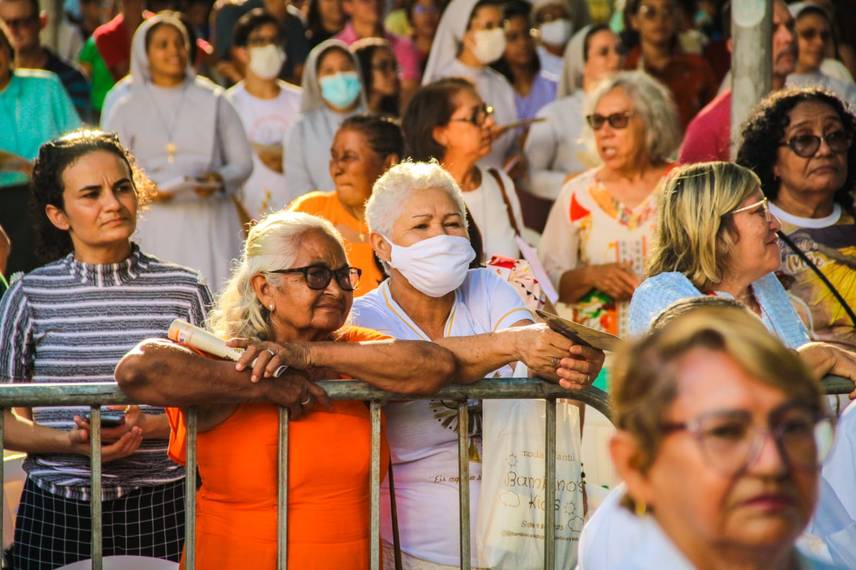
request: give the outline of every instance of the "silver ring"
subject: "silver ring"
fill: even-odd
[[[312,396],[310,395],[308,396],[307,396],[306,400],[300,402],[301,407],[302,406],[305,406],[309,404],[311,402],[312,398]]]
[[[269,348],[268,348],[264,350],[272,355],[271,356],[271,357],[275,357],[277,356],[277,352]]]

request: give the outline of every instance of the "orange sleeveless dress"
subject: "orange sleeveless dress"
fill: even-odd
[[[289,424],[288,481],[288,568],[299,570],[331,570],[368,568],[370,533],[370,478],[371,430],[369,408],[361,401],[335,401],[331,411],[316,410]],[[272,570],[276,568],[278,407],[266,404],[241,404],[227,420],[209,431],[197,435],[198,470],[203,483],[197,493],[197,569],[202,570]],[[186,423],[181,409],[170,407],[167,411],[171,427],[169,454],[175,460],[183,464],[186,456]],[[346,327],[338,341],[353,342],[390,338],[368,329]],[[389,454],[382,428],[381,475],[387,473]]]

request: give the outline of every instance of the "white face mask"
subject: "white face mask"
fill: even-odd
[[[430,297],[439,298],[457,289],[466,280],[469,264],[475,259],[476,254],[467,238],[442,234],[420,241],[409,246],[401,246],[394,243],[388,238],[384,237],[391,247],[391,259],[389,264],[400,272],[415,289]]]
[[[274,44],[268,44],[264,46],[249,48],[249,68],[256,76],[267,80],[275,78],[279,73],[286,59],[286,55],[282,48]]]
[[[489,30],[478,30],[474,32],[474,36],[475,44],[473,50],[476,57],[482,64],[487,65],[499,59],[504,53],[506,46],[506,40],[505,31],[501,28],[494,28]]]
[[[567,42],[571,35],[572,29],[572,23],[566,19],[559,19],[544,23],[540,27],[540,37],[544,43],[555,46],[562,46]]]

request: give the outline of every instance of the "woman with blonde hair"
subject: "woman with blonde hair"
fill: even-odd
[[[346,324],[361,271],[349,266],[341,237],[328,221],[308,214],[280,211],[263,219],[250,230],[241,260],[210,316],[211,330],[234,347],[246,349],[238,364],[198,356],[180,346],[159,341],[144,342],[122,360],[115,373],[122,388],[136,400],[172,406],[196,405],[199,411],[198,462],[203,485],[197,496],[197,565],[198,569],[241,568],[273,569],[276,565],[277,537],[278,405],[289,407],[293,421],[289,426],[288,469],[288,566],[294,568],[367,568],[369,555],[369,516],[370,424],[368,408],[361,402],[339,401],[329,404],[323,391],[308,378],[355,377],[382,389],[402,393],[432,393],[448,382],[458,370],[451,352],[428,342],[394,341],[375,331]],[[185,415],[179,408],[170,408],[171,432],[170,455],[182,463],[186,444]],[[382,474],[388,461],[385,444],[380,464]],[[289,367],[281,378],[274,375],[283,364]]]
[[[643,334],[663,309],[680,299],[705,295],[720,295],[734,298],[761,318],[765,326],[790,348],[798,349],[818,378],[831,373],[856,379],[856,358],[852,353],[827,343],[811,342],[805,327],[791,304],[791,299],[774,273],[779,267],[780,253],[776,233],[780,223],[770,213],[757,176],[746,168],[727,162],[712,162],[683,166],[674,170],[662,183],[656,242],[648,266],[648,278],[638,286],[630,303],[630,331],[634,334]]]
[[[825,410],[822,393],[799,357],[766,330],[760,321],[738,307],[704,307],[679,317],[633,345],[618,358],[611,400],[617,431],[609,445],[612,459],[627,487],[624,504],[635,512],[640,532],[635,541],[622,541],[626,555],[612,567],[620,570],[746,568],[756,570],[826,568],[798,553],[794,542],[808,523],[816,503],[820,465],[832,445],[832,423]]]

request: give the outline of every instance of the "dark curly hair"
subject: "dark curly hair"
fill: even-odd
[[[736,162],[754,171],[760,179],[763,193],[771,200],[775,200],[778,194],[780,183],[773,173],[777,160],[779,144],[783,141],[789,121],[789,113],[799,104],[805,102],[817,102],[830,106],[836,113],[844,126],[844,131],[851,134],[856,133],[856,117],[835,94],[823,88],[812,88],[787,89],[773,93],[762,101],[741,129],[741,142]],[[836,191],[834,198],[847,212],[854,213],[852,192],[856,189],[856,145],[851,145],[847,154],[848,173],[844,185]]]
[[[31,206],[33,218],[36,222],[38,235],[37,252],[44,262],[54,261],[73,251],[73,245],[68,231],[62,230],[53,225],[46,215],[46,206],[51,205],[61,210],[64,209],[64,192],[63,175],[66,169],[88,153],[100,150],[109,152],[120,158],[126,165],[131,173],[138,200],[141,206],[148,202],[152,194],[153,186],[137,166],[133,157],[120,142],[117,134],[91,129],[78,129],[42,145],[34,162],[31,186]]]

